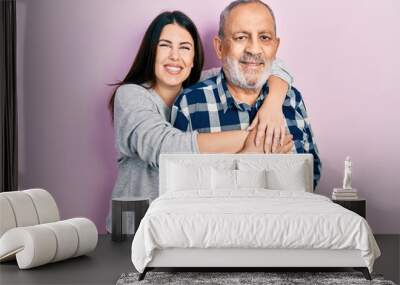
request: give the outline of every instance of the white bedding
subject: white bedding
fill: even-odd
[[[169,248],[256,248],[325,249],[359,249],[367,267],[371,273],[374,261],[381,254],[366,220],[354,213],[334,203],[324,196],[311,193],[296,191],[285,191],[258,189],[243,189],[239,191],[200,192],[196,191],[170,192],[163,195],[154,201],[141,222],[132,244],[132,261],[136,269],[141,273],[152,259],[154,250]]]

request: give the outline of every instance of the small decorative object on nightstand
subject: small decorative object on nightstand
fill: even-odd
[[[366,218],[366,200],[359,198],[357,189],[352,188],[352,162],[350,156],[347,156],[344,165],[344,175],[342,188],[334,188],[332,195],[332,201],[340,205],[345,208],[350,210],[358,214],[364,218]]]
[[[335,188],[333,189],[332,198],[334,200],[358,200],[358,193],[357,189],[352,188],[352,162],[350,156],[347,156],[344,165],[344,173],[343,184],[342,188]]]
[[[366,218],[366,200],[364,199],[358,199],[346,200],[332,199],[333,202],[338,204],[345,208],[350,210],[356,213],[364,218]]]
[[[112,198],[112,241],[123,241],[127,236],[122,233],[122,216],[123,212],[129,211],[133,211],[135,216],[135,232],[139,226],[141,220],[144,216],[149,206],[149,197],[123,197],[119,198]]]

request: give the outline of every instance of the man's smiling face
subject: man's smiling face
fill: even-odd
[[[228,80],[234,85],[246,89],[258,89],[265,83],[270,74],[271,63],[275,57],[279,44],[279,40],[276,36],[274,19],[267,8],[263,5],[259,3],[248,3],[241,4],[231,10],[225,21],[223,39],[215,38],[214,42],[218,57],[222,60],[223,68]]]

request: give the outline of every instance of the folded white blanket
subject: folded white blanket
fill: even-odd
[[[160,197],[153,202],[142,221],[134,238],[132,246],[132,262],[140,273],[152,259],[154,249],[173,248],[249,248],[330,249],[359,249],[367,266],[372,273],[374,260],[380,255],[380,251],[373,236],[370,228],[366,220],[354,213],[332,202],[326,197],[311,193],[295,191],[276,191],[261,189],[250,189],[232,192],[228,190],[211,193],[192,191],[185,191],[168,193]]]

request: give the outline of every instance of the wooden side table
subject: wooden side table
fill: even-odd
[[[135,233],[139,225],[141,220],[144,216],[149,206],[149,197],[123,197],[119,198],[112,198],[112,241],[122,241],[126,239],[126,235],[122,233],[122,216],[123,212],[130,211],[134,212],[135,220]]]
[[[333,202],[338,204],[345,208],[350,210],[356,213],[362,217],[366,219],[366,201],[365,199],[347,200],[340,200],[332,199]]]

